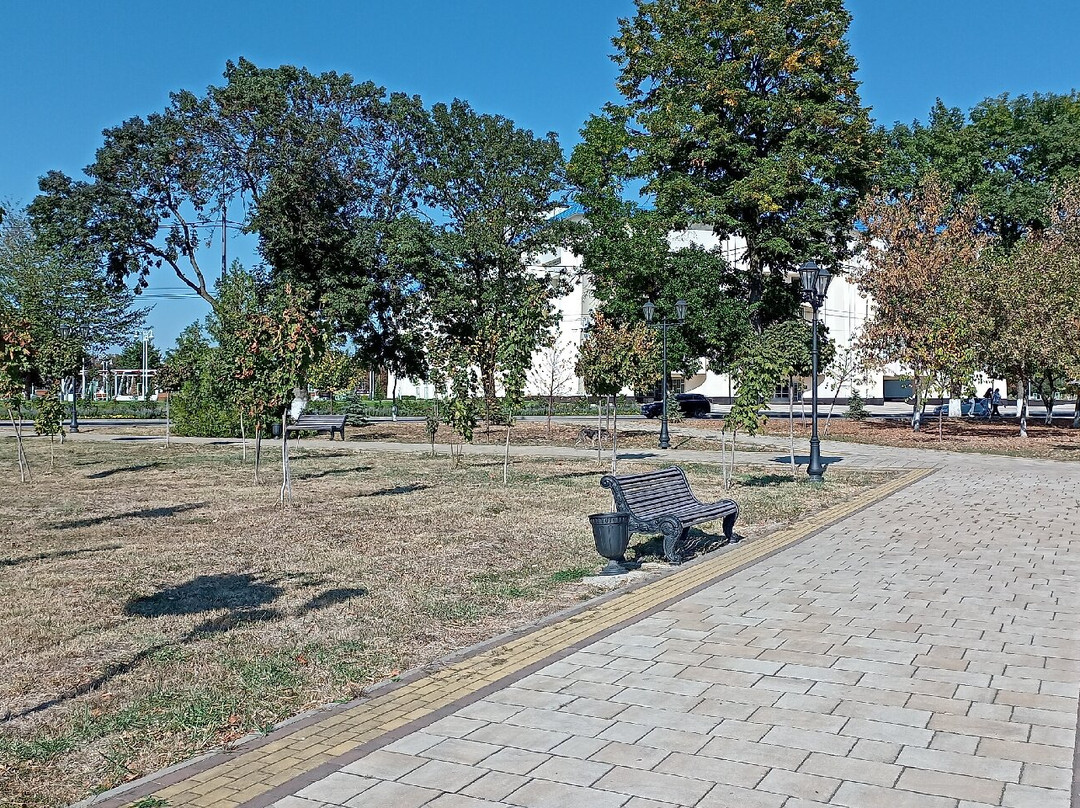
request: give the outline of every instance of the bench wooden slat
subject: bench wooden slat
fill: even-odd
[[[737,541],[738,537],[734,533],[734,524],[739,512],[738,504],[729,499],[708,503],[702,502],[693,494],[683,469],[676,465],[663,470],[625,475],[604,475],[600,484],[612,491],[617,511],[629,513],[630,533],[661,533],[664,538],[665,557],[674,564],[679,562],[675,544],[686,536],[692,526],[722,519],[724,533],[729,541]]]
[[[332,441],[335,432],[339,432],[344,441],[344,429],[347,415],[339,415],[301,414],[295,422],[286,426],[284,431],[289,432],[311,431],[316,432],[329,432]]]

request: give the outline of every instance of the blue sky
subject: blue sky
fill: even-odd
[[[568,152],[583,121],[607,100],[616,100],[610,39],[617,29],[617,17],[633,14],[633,0],[342,0],[315,3],[292,0],[190,0],[176,5],[138,0],[55,0],[5,3],[0,30],[0,199],[23,205],[35,195],[37,177],[53,168],[77,175],[92,159],[103,128],[164,108],[170,91],[183,88],[199,91],[220,80],[225,61],[243,56],[260,65],[299,64],[314,71],[333,70],[421,96],[427,104],[463,97],[478,111],[502,114],[537,132],[556,131]],[[862,96],[880,123],[923,118],[936,98],[966,109],[982,99],[1003,93],[1068,92],[1080,83],[1080,53],[1073,41],[1080,24],[1080,3],[1058,0],[846,0],[854,18],[849,39],[858,62]],[[158,344],[168,347],[182,327],[207,313],[199,299],[148,297]],[[178,287],[174,277],[153,277],[151,291]]]

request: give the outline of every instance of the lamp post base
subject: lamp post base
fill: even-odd
[[[668,449],[670,446],[670,440],[668,428],[668,423],[666,418],[662,419],[659,443],[659,448],[664,449]]]
[[[822,483],[826,467],[822,464],[820,454],[820,442],[818,438],[814,437],[810,440],[810,457],[807,472],[810,481],[814,483]]]

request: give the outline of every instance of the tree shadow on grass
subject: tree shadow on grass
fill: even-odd
[[[119,549],[123,546],[119,544],[110,544],[87,548],[49,551],[32,555],[13,558],[0,558],[0,567],[9,567],[28,562],[64,558],[89,553],[100,552],[110,550]]]
[[[297,480],[311,480],[331,476],[337,476],[370,471],[374,468],[370,466],[357,466],[350,468],[324,470],[320,472],[292,474],[293,478]]]
[[[83,519],[73,520],[57,523],[51,526],[54,529],[63,530],[95,526],[113,521],[130,518],[151,519],[174,516],[180,513],[200,508],[210,504],[207,502],[201,502],[159,507]]]
[[[34,714],[99,689],[115,677],[132,671],[146,659],[167,648],[180,646],[213,634],[222,633],[244,625],[282,618],[280,610],[269,608],[254,608],[278,597],[283,591],[271,583],[261,582],[247,574],[237,575],[225,574],[198,577],[189,582],[165,589],[155,595],[132,599],[124,608],[125,615],[145,617],[192,614],[221,608],[230,609],[227,613],[204,621],[177,639],[159,643],[139,651],[126,660],[110,663],[99,674],[47,700],[7,716],[1,723]]]
[[[738,475],[735,480],[738,485],[742,487],[770,487],[793,482],[793,477],[789,474],[769,474]]]
[[[364,596],[368,593],[368,589],[361,587],[352,587],[350,588],[339,588],[327,590],[313,597],[298,609],[297,614],[301,615],[351,600],[352,598]]]
[[[163,464],[158,461],[121,468],[111,469],[92,474],[86,475],[86,479],[102,479],[118,473],[129,472],[135,472],[160,468]]]
[[[275,600],[284,592],[274,581],[263,581],[248,573],[224,573],[212,575],[201,575],[181,584],[163,589],[153,595],[133,598],[124,607],[124,613],[130,616],[155,617],[166,615],[187,615],[224,608],[236,612],[261,607]]]
[[[415,483],[411,484],[403,485],[382,489],[359,495],[362,496],[371,497],[406,494],[430,488],[429,485],[421,483]]]

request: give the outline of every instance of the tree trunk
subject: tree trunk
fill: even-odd
[[[1044,424],[1051,427],[1053,423],[1053,408],[1056,402],[1056,397],[1052,395],[1048,397],[1044,395],[1041,398],[1045,408]]]
[[[12,406],[8,406],[8,414],[13,426],[16,435],[17,453],[17,461],[19,466],[21,482],[25,483],[29,480],[32,480],[32,475],[27,461],[25,455],[22,435],[21,422],[21,412],[19,419],[16,419]]]
[[[506,427],[506,436],[504,454],[503,483],[505,487],[508,483],[508,471],[509,457],[510,435],[511,426],[510,425],[511,418],[508,416]]]
[[[490,432],[492,416],[496,408],[497,401],[494,366],[481,367],[481,375],[484,397],[485,419],[485,431]]]
[[[789,436],[790,462],[793,480],[797,480],[797,469],[795,461],[795,457],[793,411],[793,378],[789,376]]]
[[[602,464],[602,440],[603,418],[602,409],[600,403],[602,399],[598,394],[597,403],[598,418],[597,435],[597,459],[598,465]]]
[[[171,426],[171,410],[170,406],[171,396],[171,392],[166,392],[166,433],[165,438],[166,448],[170,447],[171,431],[170,424]]]
[[[243,411],[241,408],[240,413],[240,424],[242,439],[242,462],[246,463],[247,446],[246,441],[246,431]]]
[[[552,428],[553,402],[554,394],[550,392],[548,396],[547,417],[547,437],[549,441],[552,439]]]
[[[938,413],[938,435],[939,443],[943,441],[942,427],[943,423],[944,412],[939,406]]]
[[[260,483],[259,476],[261,456],[261,445],[262,431],[261,424],[257,419],[256,424],[254,455],[254,474],[253,481],[256,486]]]
[[[912,431],[919,431],[921,427],[922,415],[922,395],[916,384],[914,395],[914,399],[912,419]]]
[[[727,459],[726,452],[727,446],[726,431],[726,427],[721,429],[721,461],[724,490],[728,490],[729,486],[729,478],[727,466]]]
[[[1017,401],[1017,412],[1020,423],[1020,436],[1024,438],[1028,438],[1027,427],[1027,384],[1026,380],[1022,380],[1019,385]]]
[[[291,483],[291,477],[289,465],[289,451],[287,435],[285,428],[287,424],[288,410],[282,414],[282,484],[280,498],[282,507],[284,507],[287,498],[289,505],[293,503]]]
[[[612,474],[616,474],[617,472],[617,409],[615,409],[612,436]]]

